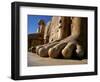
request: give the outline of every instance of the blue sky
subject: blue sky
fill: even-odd
[[[28,34],[37,32],[37,30],[39,26],[38,27],[38,22],[40,19],[44,20],[47,25],[48,21],[50,21],[52,17],[52,16],[39,15],[28,15]]]

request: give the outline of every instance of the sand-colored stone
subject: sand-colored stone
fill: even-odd
[[[45,57],[49,56],[53,58],[57,58],[62,55],[65,58],[72,58],[70,57],[74,54],[80,57],[80,58],[84,56],[85,54],[87,57],[87,18],[83,17],[67,17],[57,16],[53,16],[51,21],[49,21],[49,22],[46,26],[42,25],[42,26],[40,25],[42,32],[42,34],[40,30],[41,35],[43,36],[43,40],[44,44],[36,46],[36,53],[40,56]]]

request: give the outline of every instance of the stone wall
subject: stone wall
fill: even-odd
[[[33,34],[28,34],[28,50],[34,52],[35,52],[35,48],[36,46],[44,44],[43,34],[42,36],[41,33],[31,33]]]

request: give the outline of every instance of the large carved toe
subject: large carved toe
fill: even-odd
[[[48,53],[47,49],[43,47],[44,48],[40,48],[38,52],[39,54],[39,56],[44,57],[48,57]]]
[[[38,51],[39,53],[39,49],[43,47],[43,45],[38,46],[36,47],[36,51],[37,55],[39,55]]]
[[[58,58],[61,54],[62,49],[65,47],[66,43],[59,43],[53,47],[49,49],[48,53],[50,57],[54,58]]]
[[[57,58],[59,54],[57,54],[57,52],[56,48],[50,48],[48,52],[49,56],[49,57],[53,58]]]
[[[71,58],[71,57],[73,53],[74,47],[75,49],[75,44],[71,42],[69,42],[62,51],[62,54],[64,58]]]

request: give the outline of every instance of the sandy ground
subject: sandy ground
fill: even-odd
[[[48,57],[47,58],[41,57],[39,56],[35,53],[28,52],[28,66],[45,66],[58,65],[71,65],[75,64],[73,65],[78,64],[87,64],[87,59],[79,60],[65,59],[55,59]]]

